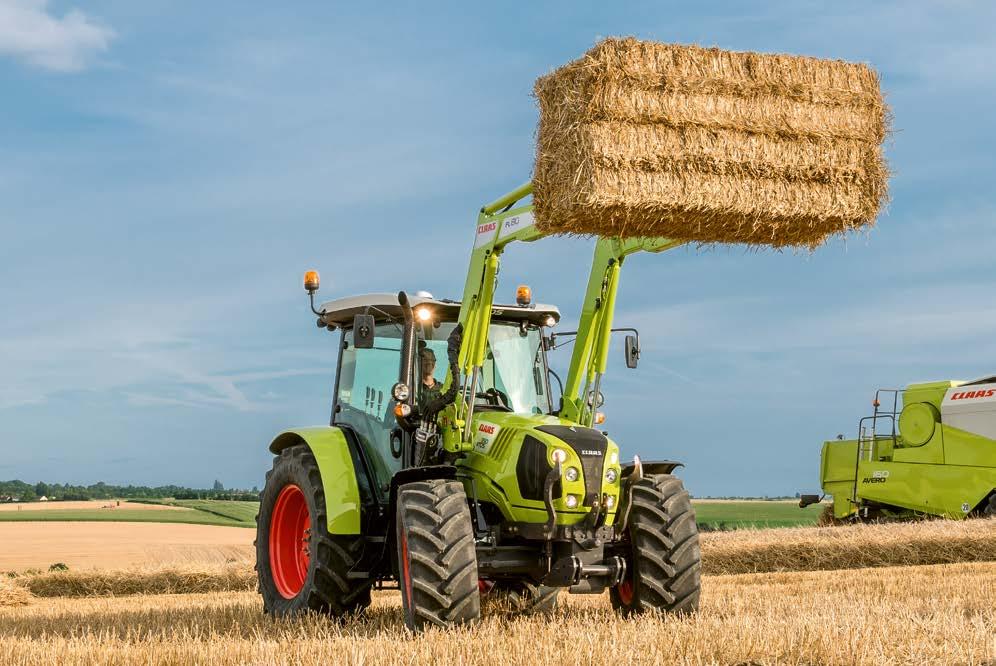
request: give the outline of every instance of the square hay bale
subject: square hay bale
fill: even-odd
[[[881,151],[890,119],[876,72],[866,65],[796,56],[763,54],[612,38],[602,41],[581,58],[537,80],[534,91],[541,109],[533,186],[538,227],[550,233],[610,236],[663,236],[691,242],[816,247],[830,236],[872,225],[887,197],[888,170]]]

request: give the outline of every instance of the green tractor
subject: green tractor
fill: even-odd
[[[436,299],[427,294],[374,294],[345,298],[314,307],[317,273],[306,273],[305,284],[320,328],[341,331],[330,426],[283,431],[268,448],[276,456],[261,496],[256,545],[259,588],[267,612],[280,616],[315,610],[341,617],[361,612],[370,602],[371,591],[397,581],[408,628],[448,627],[478,619],[483,596],[499,595],[523,613],[553,610],[559,591],[595,594],[609,590],[612,605],[625,615],[657,610],[684,614],[698,609],[700,589],[700,551],[694,512],[673,461],[623,461],[617,444],[599,429],[602,381],[612,331],[613,314],[620,270],[626,256],[639,251],[660,252],[679,244],[659,238],[598,239],[578,331],[550,333],[561,317],[556,307],[532,304],[529,288],[519,287],[514,305],[496,305],[494,297],[500,258],[507,244],[541,239],[529,205],[512,208],[532,191],[529,183],[482,208],[462,301]],[[574,344],[569,370],[554,401],[546,353],[570,335]],[[626,365],[636,367],[640,338],[626,328]]]
[[[824,494],[833,496],[833,520],[863,520],[906,519],[918,516],[939,516],[957,519],[978,516],[996,516],[996,375],[972,381],[946,381],[912,384],[903,390],[880,389],[873,402],[874,414],[860,419],[857,439],[845,440],[842,436],[823,444],[821,459],[821,483]],[[815,495],[802,495],[800,507],[819,502],[822,498]]]

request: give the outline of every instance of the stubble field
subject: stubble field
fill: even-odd
[[[364,616],[342,623],[315,616],[285,621],[263,616],[249,557],[233,562],[177,566],[155,559],[124,570],[109,566],[0,579],[0,664],[266,664],[345,663],[577,664],[664,663],[689,664],[996,664],[996,519],[848,527],[759,530],[702,534],[703,588],[701,611],[688,617],[652,616],[626,620],[613,613],[607,596],[565,596],[553,616],[515,616],[488,602],[481,622],[471,627],[413,635],[404,630],[397,591],[380,591]],[[100,528],[117,527],[119,540],[135,539],[132,529],[149,525],[97,524]],[[253,531],[238,530],[250,543]]]
[[[984,664],[996,661],[996,562],[836,571],[704,577],[702,608],[695,616],[622,619],[613,613],[606,597],[567,597],[561,607],[550,617],[512,617],[493,607],[477,625],[448,632],[432,631],[418,637],[403,630],[397,592],[379,592],[364,617],[342,624],[318,616],[279,622],[263,615],[259,598],[252,592],[177,595],[47,599],[0,610],[0,664],[283,664],[316,663],[383,664],[392,663],[533,664],[541,661],[564,664],[649,663],[704,664]]]
[[[19,571],[32,568],[45,569],[55,563],[64,563],[72,569],[120,569],[135,566],[182,564],[187,565],[213,565],[232,561],[247,562],[252,558],[252,542],[256,532],[244,528],[195,524],[144,522],[77,522],[41,521],[37,522],[0,522],[0,571]]]

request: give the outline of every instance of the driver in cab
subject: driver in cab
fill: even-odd
[[[420,362],[421,380],[419,386],[419,390],[418,407],[420,411],[424,409],[424,406],[442,394],[443,383],[436,380],[433,375],[436,364],[436,357],[434,352],[431,348],[423,347],[419,352]]]

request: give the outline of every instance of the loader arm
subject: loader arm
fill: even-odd
[[[458,320],[463,326],[463,337],[459,354],[459,370],[467,380],[455,403],[444,412],[442,419],[444,447],[453,453],[472,449],[469,431],[478,376],[485,359],[496,281],[503,249],[512,242],[533,242],[549,235],[536,228],[532,204],[513,208],[516,203],[532,193],[532,183],[527,183],[481,208]],[[601,377],[605,371],[620,271],[624,259],[637,251],[661,252],[683,243],[664,238],[599,239],[596,244],[575,345],[564,390],[564,405],[559,415],[585,425],[592,425],[594,410],[588,408],[585,398],[592,390],[597,392]],[[449,389],[454,378],[448,374],[443,391]]]
[[[594,409],[588,406],[587,395],[598,395],[601,379],[606,367],[617,292],[622,264],[627,256],[641,251],[657,253],[682,245],[684,241],[677,241],[665,238],[599,238],[596,244],[568,374],[564,382],[563,405],[560,416],[590,427],[594,424]]]
[[[547,235],[536,228],[531,204],[513,208],[514,204],[532,193],[532,183],[527,183],[481,209],[458,319],[463,328],[463,337],[459,354],[459,368],[462,376],[468,378],[454,405],[447,408],[442,417],[444,449],[454,452],[465,451],[471,448],[469,433],[478,375],[484,363],[495,289],[501,254],[506,246],[514,241],[529,242],[539,240]],[[449,373],[442,390],[448,390],[453,380]]]

